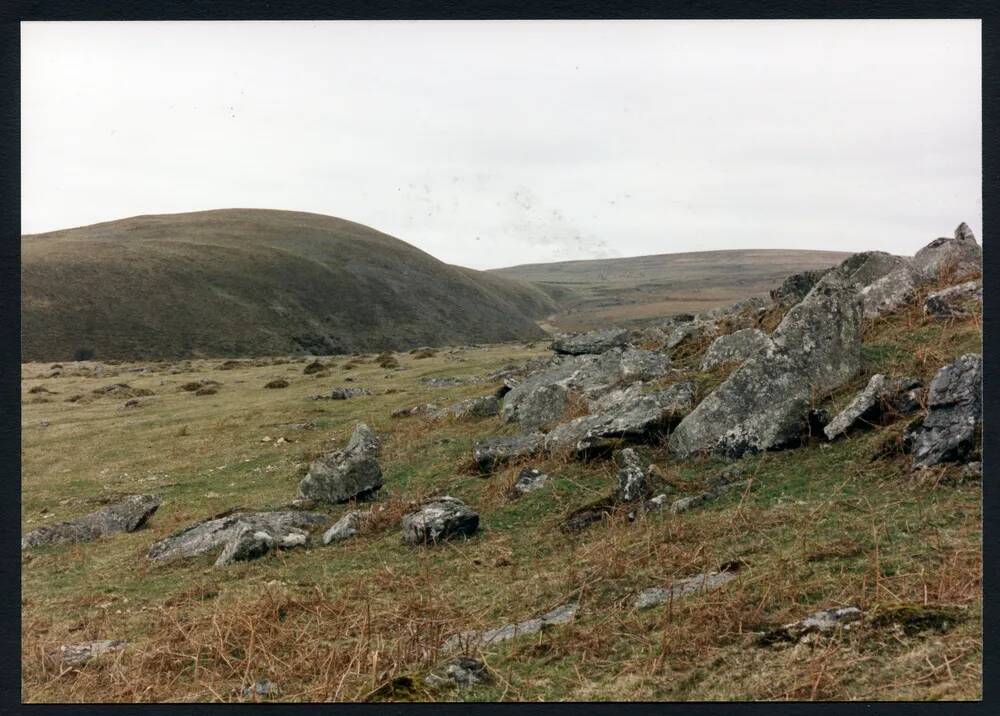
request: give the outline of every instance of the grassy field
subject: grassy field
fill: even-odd
[[[548,292],[559,303],[559,310],[545,319],[546,330],[579,331],[632,322],[639,322],[683,312],[697,313],[756,295],[766,295],[789,275],[806,270],[831,267],[843,261],[850,254],[833,251],[780,250],[729,250],[655,255],[635,257],[532,264],[499,269],[488,272],[497,276],[529,282]]]
[[[335,355],[325,375],[304,375],[302,359],[244,361],[225,371],[221,360],[109,365],[66,363],[55,378],[50,364],[26,363],[22,370],[23,531],[95,510],[102,500],[121,493],[159,493],[164,502],[145,529],[87,544],[54,546],[22,554],[23,697],[25,701],[239,701],[241,688],[266,678],[281,686],[280,700],[638,700],[979,699],[982,691],[981,484],[961,481],[953,466],[915,480],[903,455],[872,463],[871,454],[901,432],[902,423],[840,441],[743,459],[753,488],[679,515],[655,513],[630,523],[621,514],[574,535],[558,529],[567,513],[609,493],[616,481],[610,461],[579,462],[553,456],[508,466],[485,478],[469,471],[471,445],[477,437],[514,431],[497,418],[433,423],[423,418],[389,419],[394,408],[488,394],[495,382],[434,389],[418,381],[429,376],[483,377],[493,370],[548,352],[540,342],[440,351],[427,359],[398,353],[399,371]],[[383,436],[381,516],[353,540],[324,547],[315,533],[311,546],[216,570],[211,556],[155,567],[144,557],[149,544],[183,526],[235,506],[267,510],[290,502],[310,459],[345,442],[357,421],[365,421]],[[946,360],[982,348],[979,316],[942,323],[926,319],[915,309],[867,326],[864,373],[827,401],[842,405],[876,370],[915,374],[927,381]],[[575,621],[478,652],[496,680],[468,691],[427,689],[421,677],[445,658],[438,647],[449,634],[531,618],[571,600],[581,604]],[[855,605],[873,616],[895,605],[957,606],[963,617],[947,629],[913,633],[868,622],[841,635],[788,647],[755,647],[752,634],[825,607]],[[481,532],[472,538],[425,549],[403,545],[397,521],[413,501],[444,492],[461,497],[481,513]],[[718,590],[638,613],[628,605],[636,591],[717,568],[732,559],[743,562],[738,577]],[[642,457],[658,464],[679,495],[698,492],[723,463],[674,460],[657,444],[639,447]],[[59,644],[125,638],[126,649],[69,670],[45,656]],[[512,501],[506,492],[525,463],[552,475],[545,488]],[[340,384],[369,388],[375,394],[342,401],[311,401],[306,398]],[[93,389],[120,382],[153,392],[124,409],[125,396],[94,395]],[[220,381],[217,394],[198,396],[180,386],[199,379]],[[275,377],[289,380],[285,390],[263,389]],[[330,507],[331,521],[350,507]],[[708,386],[723,376],[697,376]]]

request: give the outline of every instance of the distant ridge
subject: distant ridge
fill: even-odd
[[[67,360],[84,357],[106,360],[337,353],[540,338],[545,335],[533,320],[558,309],[548,294],[522,281],[449,265],[398,239],[357,223],[318,214],[258,209],[225,209],[181,214],[141,216],[48,233],[22,236],[22,360],[29,361]]]

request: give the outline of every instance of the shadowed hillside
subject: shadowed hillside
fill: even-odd
[[[173,215],[142,216],[84,227],[22,237],[22,355],[25,360],[61,360],[91,356],[102,359],[169,358],[196,356],[240,356],[306,353],[323,354],[543,337],[533,319],[552,312],[556,306],[546,293],[522,282],[451,266],[395,238],[354,222],[316,214],[269,210],[229,209]]]
[[[788,275],[807,270],[830,267],[844,260],[850,254],[836,251],[774,250],[755,249],[667,254],[614,259],[603,259],[522,265],[490,271],[496,276],[533,282],[560,304],[560,310],[547,320],[555,329],[569,331],[586,330],[684,312],[697,313],[755,295],[760,295],[777,286]]]

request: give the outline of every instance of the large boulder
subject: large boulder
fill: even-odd
[[[321,513],[291,510],[270,512],[251,512],[233,511],[200,522],[183,529],[153,544],[149,549],[147,555],[150,560],[164,562],[201,555],[225,547],[230,543],[238,540],[249,541],[248,534],[252,537],[257,532],[266,534],[274,544],[290,544],[299,540],[303,530],[308,530],[329,522],[329,517]]]
[[[545,436],[545,447],[550,450],[570,450],[582,453],[602,446],[610,439],[638,442],[646,441],[667,430],[692,408],[694,396],[694,386],[689,382],[682,382],[653,393],[641,393],[634,398],[621,403],[607,412],[584,416],[559,425]]]
[[[358,423],[345,450],[328,453],[313,461],[306,476],[299,484],[299,493],[302,498],[326,502],[336,503],[370,495],[382,487],[382,472],[377,459],[379,448],[375,434],[363,423]]]
[[[854,283],[832,272],[817,283],[805,299],[790,309],[772,335],[772,344],[751,357],[683,419],[670,436],[669,447],[674,454],[684,457],[700,452],[711,452],[729,457],[738,457],[747,453],[788,446],[800,438],[812,398],[830,391],[853,377],[861,366],[861,301]]]
[[[789,308],[800,302],[811,290],[818,280],[833,268],[810,270],[788,276],[778,288],[771,291],[770,296],[775,303],[785,308]]]
[[[944,318],[963,317],[969,315],[966,304],[978,302],[981,306],[982,300],[982,280],[978,279],[960,284],[929,294],[924,300],[924,312],[936,318]]]
[[[819,280],[818,283],[828,280],[842,279],[853,285],[857,290],[861,290],[881,279],[893,271],[908,265],[910,261],[906,258],[893,255],[880,251],[869,251],[852,255]]]
[[[761,330],[754,328],[747,328],[715,339],[706,352],[702,360],[700,370],[706,371],[723,364],[741,363],[770,344],[770,338]]]
[[[933,466],[945,462],[963,462],[977,451],[976,436],[982,420],[981,390],[982,386],[982,356],[978,354],[966,354],[940,369],[931,382],[928,393],[928,411],[923,420],[909,429],[907,435],[913,458],[913,466],[917,468]]]
[[[91,541],[103,536],[119,532],[132,532],[142,527],[161,504],[161,499],[154,495],[131,495],[99,510],[71,521],[40,527],[22,536],[21,549],[50,544]]]
[[[863,303],[863,314],[865,318],[873,318],[895,312],[911,302],[915,297],[920,278],[918,273],[909,262],[894,269],[884,276],[862,289],[860,293]]]
[[[933,241],[916,253],[913,259],[913,267],[923,281],[934,281],[949,273],[958,276],[980,272],[982,268],[982,250],[968,226],[963,222],[956,228],[954,238],[941,237]]]
[[[514,459],[531,455],[539,451],[544,447],[545,437],[542,433],[537,432],[523,435],[494,437],[479,441],[473,446],[473,459],[480,471],[489,472],[499,465]]]
[[[479,525],[479,515],[459,499],[446,495],[423,504],[418,510],[403,517],[402,522],[402,531],[403,539],[407,544],[420,545],[432,544],[458,536],[466,536],[475,533]]]
[[[913,412],[920,407],[915,392],[920,386],[920,381],[912,377],[890,378],[883,374],[875,374],[869,381],[865,388],[857,394],[851,402],[823,428],[826,438],[832,440],[847,432],[850,428],[859,423],[873,424],[881,420],[887,409],[899,413]]]
[[[627,329],[611,328],[612,329],[597,330],[579,334],[561,334],[552,341],[551,349],[557,353],[574,355],[602,353],[613,347],[624,347],[629,343],[630,333]]]

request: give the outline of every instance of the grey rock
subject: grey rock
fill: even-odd
[[[556,353],[576,355],[587,354],[598,354],[614,347],[623,347],[627,345],[631,334],[627,329],[612,328],[610,329],[592,331],[580,334],[563,334],[556,337],[553,341],[551,347]]]
[[[740,481],[721,484],[706,491],[698,494],[677,499],[670,504],[670,512],[674,514],[678,514],[716,499],[730,492],[737,490],[744,489],[750,484],[749,480]]]
[[[908,259],[879,251],[871,251],[854,254],[821,278],[817,283],[821,283],[825,281],[843,281],[854,286],[855,290],[859,291],[881,279],[893,271],[909,265]]]
[[[771,299],[777,304],[783,307],[788,308],[800,302],[811,290],[818,280],[833,268],[806,271],[788,276],[779,287],[770,292]]]
[[[152,544],[146,556],[153,561],[167,562],[182,558],[194,557],[224,548],[247,528],[255,532],[263,532],[270,536],[276,545],[289,545],[300,539],[301,532],[329,522],[329,517],[321,513],[293,510],[270,512],[250,512],[234,511],[199,522],[176,532],[164,539]]]
[[[982,250],[968,226],[964,222],[955,230],[955,238],[938,238],[917,252],[913,260],[913,266],[923,281],[934,281],[943,276],[946,272],[951,271],[958,276],[982,271]]]
[[[535,430],[563,416],[568,408],[570,391],[564,384],[557,382],[547,383],[537,379],[528,379],[511,390],[504,396],[503,417],[507,422],[518,421],[525,430]]]
[[[649,381],[662,377],[667,374],[670,369],[671,363],[670,358],[665,354],[653,351],[640,349],[629,349],[622,352],[620,360],[618,383],[626,385],[639,381]]]
[[[450,660],[444,667],[442,675],[432,673],[425,677],[425,684],[432,687],[451,686],[457,686],[461,688],[469,688],[478,684],[492,683],[493,679],[482,661],[470,657],[462,656]]]
[[[789,446],[799,440],[804,431],[812,396],[822,395],[849,380],[859,371],[861,362],[861,302],[854,285],[831,272],[820,280],[805,299],[790,309],[772,335],[772,344],[749,358],[682,420],[669,437],[669,448],[677,456],[686,457],[699,452],[711,452],[733,458],[752,452]]]
[[[618,467],[618,487],[616,496],[619,501],[628,502],[635,502],[649,498],[652,493],[652,488],[638,455],[633,448],[625,448],[615,453],[615,460]]]
[[[65,664],[73,666],[80,666],[94,658],[103,654],[123,650],[127,642],[123,640],[99,640],[87,643],[68,645],[62,645],[51,655],[56,659]]]
[[[358,423],[345,450],[328,453],[313,461],[306,476],[299,484],[299,497],[334,503],[370,495],[382,486],[382,473],[378,460],[378,442],[373,432],[363,423]]]
[[[132,495],[99,510],[71,521],[40,527],[22,536],[21,549],[51,544],[92,541],[100,537],[120,532],[132,532],[142,527],[155,512],[161,503],[161,499],[154,495]]]
[[[215,563],[214,567],[222,567],[238,561],[249,561],[257,559],[267,554],[276,547],[291,547],[305,545],[309,533],[297,528],[289,528],[276,537],[267,531],[257,529],[247,524],[238,528],[233,536],[225,545]]]
[[[838,628],[849,629],[862,618],[863,614],[859,608],[849,607],[824,609],[813,613],[799,621],[787,624],[774,630],[766,632],[758,637],[757,646],[764,646],[782,642],[796,642],[811,634],[824,634],[832,632]]]
[[[240,695],[246,698],[254,696],[277,696],[281,694],[281,691],[277,684],[269,680],[260,680],[249,686],[245,687],[240,691]]]
[[[371,391],[365,388],[357,387],[335,387],[328,392],[330,393],[319,397],[334,400],[344,400],[363,395],[370,395]]]
[[[580,417],[557,426],[545,436],[545,447],[550,450],[571,450],[582,453],[599,446],[607,439],[614,438],[629,441],[645,441],[673,425],[690,410],[693,403],[693,384],[685,381],[653,393],[642,394],[608,412]]]
[[[468,649],[508,641],[517,637],[537,633],[548,627],[568,623],[573,620],[578,608],[577,603],[571,603],[552,610],[538,617],[480,632],[470,631],[454,635],[445,641],[442,647],[446,651],[461,647]]]
[[[907,305],[915,298],[920,278],[916,270],[908,263],[901,265],[879,279],[861,289],[860,293],[863,303],[863,316],[868,319],[893,313]]]
[[[673,350],[689,339],[696,339],[708,336],[715,336],[717,333],[717,323],[713,320],[698,319],[691,322],[681,324],[671,330],[665,344],[666,350]]]
[[[490,395],[463,400],[452,404],[437,412],[431,414],[438,418],[449,417],[457,419],[463,419],[479,417],[489,417],[498,415],[500,410],[499,400],[494,396]]]
[[[966,479],[982,479],[982,463],[978,461],[971,462],[962,467],[962,477]]]
[[[498,465],[516,458],[529,456],[544,448],[545,436],[540,433],[531,433],[526,435],[496,437],[483,440],[476,443],[473,448],[473,458],[479,469],[483,472],[488,472],[492,470]]]
[[[970,313],[962,307],[963,303],[974,301],[982,302],[982,280],[978,279],[947,288],[930,294],[924,300],[924,313],[939,318],[966,317]]]
[[[745,299],[740,300],[731,304],[711,309],[699,315],[698,319],[709,321],[715,321],[723,319],[731,319],[738,316],[743,315],[747,317],[755,317],[758,309],[765,307],[769,304],[769,300],[759,296],[752,296]]]
[[[887,408],[891,408],[901,413],[914,411],[918,406],[911,393],[921,385],[918,379],[910,377],[890,378],[883,374],[875,374],[869,381],[865,388],[857,394],[851,402],[822,429],[829,440],[835,439],[860,422],[873,423],[881,419]]]
[[[751,356],[770,345],[771,340],[764,332],[754,328],[749,328],[716,338],[707,350],[700,367],[702,371],[710,370],[719,365],[729,363],[742,363]]]
[[[915,468],[927,467],[946,462],[964,462],[976,449],[976,433],[982,422],[982,406],[981,397],[983,360],[981,354],[966,354],[940,369],[930,384],[928,394],[928,411],[925,418],[907,431],[907,440],[910,444]]]
[[[396,418],[409,417],[419,415],[431,415],[436,413],[439,409],[437,405],[431,403],[427,403],[407,408],[402,408],[392,411],[389,417]]]
[[[532,491],[542,488],[548,479],[548,475],[535,468],[526,468],[521,470],[512,488],[513,492],[515,496],[520,496]]]
[[[730,571],[720,571],[701,574],[675,581],[669,587],[663,588],[656,587],[647,589],[639,593],[633,601],[633,607],[637,609],[645,609],[663,604],[676,599],[698,594],[706,593],[717,589],[735,578],[737,573]]]
[[[322,538],[323,544],[329,544],[336,541],[341,541],[356,536],[364,521],[371,516],[371,511],[366,511],[352,510],[347,513],[325,532]]]
[[[429,377],[421,378],[419,382],[432,387],[452,387],[483,381],[468,378],[450,377],[446,376],[444,377]]]
[[[407,544],[422,545],[432,544],[455,537],[471,535],[479,528],[479,515],[459,499],[446,495],[425,503],[418,510],[403,517],[402,524],[403,539]]]

